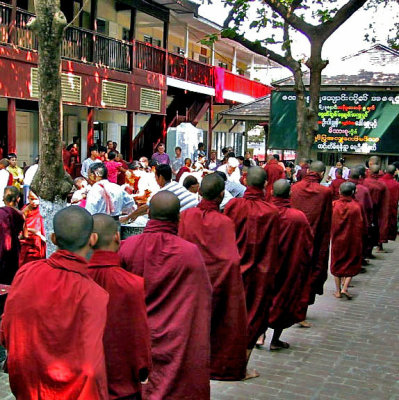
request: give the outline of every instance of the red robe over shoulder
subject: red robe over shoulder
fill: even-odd
[[[345,182],[346,182],[346,180],[342,178],[337,178],[331,181],[330,188],[332,192],[332,200],[337,200],[340,196],[340,191],[339,193],[340,185]]]
[[[150,334],[147,319],[143,278],[137,276],[121,268],[118,254],[110,251],[95,250],[89,263],[89,274],[95,282],[107,291],[109,295],[109,300],[107,310],[107,321],[103,339],[107,371],[109,398],[113,400],[130,397],[141,392],[141,382],[147,379],[151,364],[151,357]]]
[[[197,207],[186,210],[181,215],[179,226],[179,235],[185,239],[197,245],[204,259],[213,290],[212,301],[211,342],[211,378],[223,380],[240,380],[245,377],[246,367],[246,354],[247,344],[246,325],[247,321],[244,289],[240,271],[240,259],[236,243],[236,237],[233,222],[226,216],[220,213],[218,202],[210,201],[203,199]]]
[[[29,262],[46,258],[46,242],[42,240],[42,238],[32,232],[28,232],[28,237],[21,239],[21,251],[19,261],[19,267]],[[41,233],[41,235],[45,236],[45,233],[43,219],[40,213],[40,208],[39,206],[34,209],[30,210],[26,213],[25,222],[25,229],[33,229]],[[30,206],[26,205],[22,210],[23,211]]]
[[[7,364],[11,389],[17,400],[39,400],[43,399],[70,400],[108,400],[106,374],[102,339],[106,321],[108,294],[89,277],[87,260],[75,254],[64,250],[59,250],[46,260],[41,260],[26,264],[18,270],[7,298],[1,329],[1,341],[8,352]]]
[[[398,229],[397,224],[398,202],[399,200],[399,184],[394,178],[391,174],[385,174],[380,178],[386,185],[389,191],[389,198],[388,225],[388,240],[396,240],[397,232]]]
[[[287,328],[296,323],[305,320],[310,296],[312,272],[312,263],[313,235],[308,221],[304,213],[299,210],[291,208],[291,203],[289,199],[273,197],[273,204],[278,208],[280,219],[279,253],[281,260],[281,266],[276,278],[276,292],[270,312],[269,319],[269,326],[273,328],[283,329]]]
[[[240,256],[241,272],[244,283],[246,298],[248,324],[248,349],[253,349],[259,336],[264,333],[268,325],[269,311],[274,295],[274,283],[276,274],[281,266],[278,252],[279,236],[279,216],[277,208],[266,201],[264,191],[254,187],[248,187],[243,198],[234,198],[226,205],[225,214],[233,220],[235,227],[237,244]]]
[[[143,398],[151,400],[180,400],[185,399],[208,400],[210,396],[210,371],[209,367],[210,353],[210,328],[212,291],[205,265],[197,246],[177,236],[177,224],[164,221],[150,220],[143,234],[130,237],[123,242],[120,250],[121,264],[125,269],[144,278],[148,320],[151,332],[153,367],[148,384],[143,386]]]
[[[13,207],[6,206],[0,208],[0,284],[5,284],[10,285],[19,267],[20,247],[19,235],[23,229],[24,222],[24,218],[21,212]]]
[[[379,174],[370,174],[367,178],[362,181],[364,185],[369,188],[373,204],[373,224],[374,228],[373,241],[373,245],[377,245],[379,243],[387,242],[388,238],[388,226],[389,204],[390,203],[388,186],[380,178],[383,176]]]
[[[284,169],[279,165],[277,160],[275,159],[270,159],[266,164],[264,168],[266,172],[267,176],[266,195],[266,201],[271,201],[272,195],[273,184],[278,180],[284,178],[285,174],[284,173]]]
[[[292,207],[301,210],[306,216],[310,224],[314,238],[312,263],[313,267],[312,276],[312,289],[313,295],[310,299],[310,303],[314,302],[315,294],[323,295],[323,285],[327,278],[328,272],[330,237],[332,209],[332,200],[331,190],[327,187],[320,185],[321,177],[315,172],[310,172],[300,181],[292,186],[291,201]]]
[[[339,200],[333,202],[333,212],[331,232],[331,274],[338,277],[349,277],[357,275],[360,272],[362,259],[362,239],[364,232],[364,224],[361,207],[359,203],[351,197],[341,196]]]

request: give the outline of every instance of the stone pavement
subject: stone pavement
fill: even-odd
[[[212,400],[266,400],[271,399],[288,400],[292,399],[329,400],[399,400],[399,242],[386,244],[386,249],[396,252],[378,255],[366,273],[354,278],[350,291],[354,296],[354,300],[338,299],[333,298],[334,283],[330,276],[325,288],[325,295],[317,298],[316,304],[310,307],[308,318],[313,325],[311,329],[292,327],[282,334],[282,339],[291,343],[291,349],[274,352],[268,351],[268,347],[254,351],[251,360],[250,367],[258,369],[261,377],[245,382],[212,382]],[[0,373],[0,400],[10,400],[14,397],[9,392],[7,375]],[[267,336],[267,344],[270,340],[270,332]]]

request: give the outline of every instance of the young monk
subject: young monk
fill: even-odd
[[[109,293],[109,301],[107,311],[107,322],[103,338],[107,371],[109,400],[130,399],[141,399],[141,383],[147,380],[151,364],[150,334],[148,326],[145,303],[144,282],[143,278],[137,276],[121,268],[118,253],[120,243],[119,224],[111,217],[105,214],[94,214],[94,231],[98,236],[98,240],[94,248],[94,252],[89,263],[89,274],[95,281]]]
[[[244,289],[240,272],[240,259],[236,243],[236,239],[233,222],[219,211],[219,207],[224,197],[225,182],[219,175],[214,173],[204,177],[201,183],[200,193],[203,198],[197,207],[182,212],[179,227],[179,236],[197,245],[204,259],[213,290],[212,303],[211,342],[211,379],[228,380],[239,380],[245,378],[246,364],[246,310]]]
[[[331,181],[330,188],[332,192],[332,200],[337,200],[339,197],[340,196],[339,191],[340,185],[346,181],[347,180],[343,179],[343,169],[341,168],[336,168],[335,171],[335,179]]]
[[[331,272],[335,279],[336,288],[335,297],[340,298],[343,294],[348,300],[353,297],[348,291],[349,285],[353,276],[357,275],[361,271],[362,255],[362,239],[365,228],[360,204],[354,200],[356,185],[351,182],[344,182],[340,188],[340,198],[333,203],[333,209],[331,233]]]
[[[49,259],[34,261],[25,265],[19,269],[14,279],[5,307],[1,329],[1,341],[8,352],[7,364],[11,389],[17,399],[26,400],[48,399],[67,400],[75,399],[106,400],[108,395],[102,339],[106,321],[106,309],[109,295],[89,277],[86,258],[98,235],[92,233],[93,219],[87,211],[77,205],[60,210],[54,217],[52,240],[59,248]]]
[[[124,241],[119,252],[122,265],[125,269],[144,278],[148,319],[151,332],[153,365],[148,384],[143,387],[143,398],[150,400],[172,399],[177,400],[189,399],[202,400],[209,400],[210,396],[209,370],[210,348],[210,329],[212,289],[203,259],[197,246],[177,236],[180,205],[178,197],[166,190],[157,193],[150,201],[149,214],[150,219],[143,234],[130,237]]]
[[[380,179],[386,184],[389,192],[389,200],[388,223],[388,240],[396,241],[397,233],[397,216],[398,212],[399,190],[399,184],[394,178],[396,171],[396,167],[393,165],[388,165],[386,172]]]

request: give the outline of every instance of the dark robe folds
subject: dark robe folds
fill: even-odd
[[[143,398],[150,400],[180,400],[185,399],[208,400],[210,396],[209,378],[211,301],[212,291],[205,265],[197,246],[177,236],[177,223],[154,220],[150,220],[143,234],[130,237],[123,242],[120,250],[121,264],[125,269],[144,278],[148,319],[151,332],[153,365],[148,384],[143,387]]]
[[[323,295],[323,287],[328,275],[328,267],[329,253],[332,207],[332,196],[329,188],[320,185],[321,177],[315,172],[310,172],[300,181],[292,186],[291,203],[293,207],[302,211],[306,216],[312,229],[314,240],[312,263],[312,289],[313,295],[310,299],[310,303],[314,303],[315,294]]]
[[[265,201],[264,190],[253,187],[248,187],[243,198],[234,198],[226,205],[225,214],[234,221],[237,240],[237,244],[240,256],[241,271],[246,297],[248,325],[248,349],[252,349],[260,335],[264,333],[268,325],[269,311],[273,299],[275,278],[280,266],[280,262],[278,254],[279,232],[279,216],[277,208]]]
[[[46,260],[41,260],[26,264],[20,268],[14,279],[6,304],[1,329],[1,341],[8,352],[7,364],[11,389],[18,400],[56,399],[61,400],[107,400],[108,396],[103,346],[102,340],[106,321],[108,294],[89,277],[87,261],[82,257],[64,250],[59,250]]]
[[[298,322],[305,320],[309,301],[311,285],[312,271],[312,263],[313,237],[310,225],[304,213],[298,210],[291,208],[291,204],[289,199],[273,197],[273,204],[279,209],[280,222],[279,253],[281,260],[281,266],[276,278],[276,292],[270,312],[269,319],[269,327],[280,329],[285,329]]]
[[[388,221],[388,240],[392,240],[392,241],[396,240],[397,232],[398,228],[397,227],[398,201],[399,201],[399,184],[394,178],[391,174],[386,174],[379,179],[386,184],[389,191],[389,198]]]
[[[363,219],[361,207],[359,203],[351,197],[341,196],[340,199],[333,203],[333,212],[331,232],[331,274],[338,277],[349,277],[357,275],[360,271],[362,258],[362,238],[365,226]]]
[[[346,182],[346,180],[342,178],[337,177],[336,179],[332,180],[331,185],[330,183],[330,188],[332,192],[332,200],[336,200],[339,198],[340,194],[339,190],[342,183]]]
[[[284,169],[279,165],[277,160],[275,159],[271,159],[273,160],[269,160],[264,168],[266,172],[267,176],[266,195],[266,201],[271,201],[273,184],[278,180],[284,178]]]
[[[179,235],[185,239],[197,245],[204,259],[213,290],[212,301],[211,342],[211,378],[223,380],[239,380],[244,378],[246,370],[246,352],[247,346],[246,323],[246,310],[244,289],[240,272],[240,259],[236,243],[236,239],[233,222],[226,216],[220,213],[218,202],[210,201],[203,199],[197,207],[189,209],[182,213],[179,225]]]
[[[107,321],[103,339],[107,372],[109,396],[110,400],[126,399],[129,395],[129,399],[141,392],[141,382],[147,379],[151,364],[150,334],[148,326],[145,302],[144,279],[120,268],[119,254],[109,251],[95,250],[89,263],[89,274],[95,282],[109,293],[109,301],[107,311]]]

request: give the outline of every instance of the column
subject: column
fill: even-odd
[[[13,45],[16,41],[15,39],[16,29],[16,16],[17,0],[12,0],[12,4],[11,2],[12,7],[11,11],[10,22],[8,32],[8,43],[13,43]]]
[[[95,109],[91,107],[88,108],[87,121],[87,150],[88,150],[87,154],[90,154],[89,149],[94,143],[94,117]]]
[[[185,42],[185,57],[188,58],[189,56],[189,30],[188,25],[186,25],[186,29]]]
[[[164,21],[163,38],[163,48],[167,50],[168,48],[168,41],[169,25],[169,21]]]
[[[215,43],[212,43],[211,54],[211,65],[214,66],[215,66]]]
[[[253,54],[251,58],[250,75],[250,79],[253,80],[254,80],[255,70],[255,57]]]
[[[212,130],[213,124],[214,115],[213,102],[213,98],[211,95],[209,100],[209,104],[208,127],[207,146],[207,154],[208,158],[210,157],[210,153],[212,149],[212,144],[213,128]]]
[[[237,52],[235,46],[233,49],[233,55],[232,68],[232,72],[236,74],[237,72]]]
[[[127,127],[129,140],[128,155],[128,161],[131,162],[133,161],[133,141],[134,121],[134,112],[128,110],[127,115]]]
[[[8,113],[7,120],[8,140],[7,138],[8,146],[8,153],[17,153],[16,138],[16,100],[14,99],[10,99],[9,97],[8,102]]]

